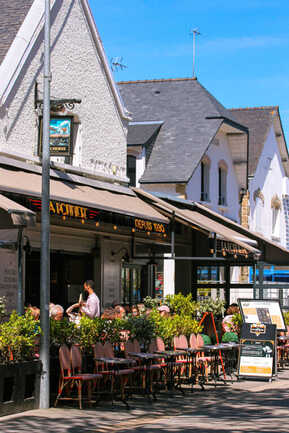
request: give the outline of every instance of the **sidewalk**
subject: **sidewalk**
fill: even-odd
[[[61,433],[107,433],[111,432],[126,433],[160,433],[192,432],[199,433],[221,433],[230,432],[234,433],[253,432],[276,433],[289,431],[289,369],[279,373],[279,378],[270,383],[258,381],[242,381],[227,385],[218,384],[217,388],[208,385],[205,392],[196,389],[193,394],[188,391],[185,396],[177,392],[170,397],[162,393],[156,402],[148,402],[144,397],[137,397],[130,400],[131,410],[126,410],[122,404],[117,403],[113,409],[109,402],[101,402],[96,408],[81,410],[65,406],[54,409],[29,411],[16,415],[0,418],[0,431],[4,433],[26,432]]]

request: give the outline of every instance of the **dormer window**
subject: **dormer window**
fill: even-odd
[[[210,201],[210,197],[209,193],[210,189],[210,159],[206,158],[202,160],[201,165],[201,195],[200,200],[206,202]]]
[[[219,164],[218,171],[218,205],[221,206],[226,206],[227,204],[227,168],[226,163],[222,162]]]

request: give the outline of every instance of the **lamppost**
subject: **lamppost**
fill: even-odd
[[[40,408],[49,408],[49,356],[50,334],[49,312],[50,292],[50,248],[49,244],[50,230],[50,216],[49,207],[50,185],[50,160],[49,137],[50,111],[50,84],[51,80],[50,63],[50,0],[45,0],[45,15],[44,38],[44,85],[43,108],[42,168],[41,228],[41,263],[40,276],[40,311],[41,309],[40,322],[42,332],[40,348],[40,358],[43,367],[40,384]]]

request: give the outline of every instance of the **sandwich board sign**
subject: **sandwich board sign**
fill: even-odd
[[[276,325],[260,323],[243,323],[241,330],[240,344],[241,344],[239,355],[239,377],[250,377],[271,379],[273,374],[276,345]]]

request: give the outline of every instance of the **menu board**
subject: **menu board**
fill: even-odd
[[[5,296],[6,300],[6,308],[8,313],[11,313],[12,310],[17,308],[17,301],[18,279],[18,265],[17,252],[12,250],[1,249],[0,252],[0,296]]]
[[[261,378],[262,377],[270,379],[273,374],[276,340],[276,325],[264,324],[259,323],[257,324],[251,324],[243,323],[241,330],[241,335],[240,342],[241,346],[239,356],[239,376],[257,377]]]
[[[258,323],[271,324],[276,325],[277,331],[285,331],[286,327],[280,304],[279,300],[271,299],[257,300],[259,299],[239,299],[239,303],[240,309],[244,323]]]

